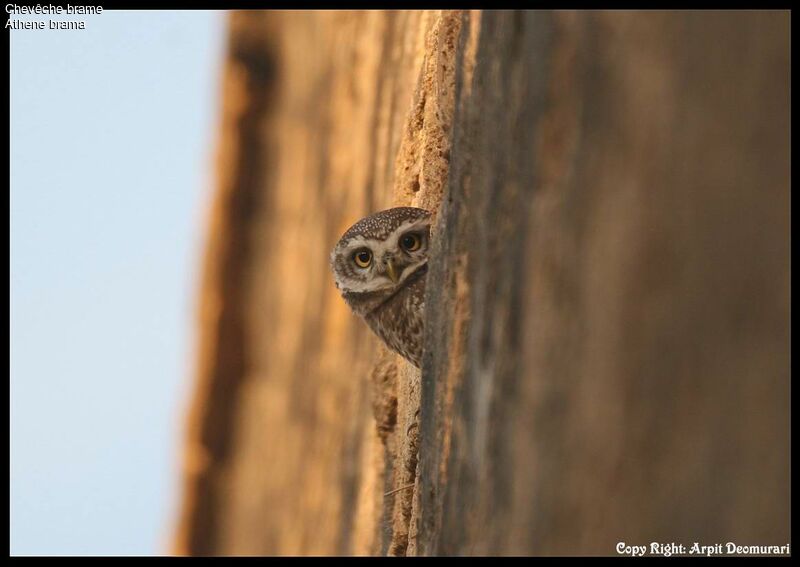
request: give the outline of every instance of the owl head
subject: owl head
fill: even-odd
[[[426,210],[410,207],[398,207],[378,212],[360,220],[345,232],[333,249],[330,260],[337,287],[346,298],[362,294],[377,295],[390,294],[403,287],[410,278],[427,264],[431,214]]]

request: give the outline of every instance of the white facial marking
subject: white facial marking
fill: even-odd
[[[347,246],[340,249],[340,252],[348,254],[362,247],[368,247],[372,250],[374,255],[380,259],[386,251],[396,249],[400,236],[409,230],[420,229],[429,226],[430,222],[428,219],[414,221],[408,221],[399,226],[397,229],[384,240],[368,239],[361,236],[356,236],[349,240]]]

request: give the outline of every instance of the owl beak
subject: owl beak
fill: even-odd
[[[391,259],[386,262],[386,271],[393,283],[398,283],[399,277],[393,262]]]

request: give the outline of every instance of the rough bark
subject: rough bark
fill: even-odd
[[[200,309],[197,381],[187,435],[184,496],[175,551],[190,554],[614,554],[616,542],[786,544],[789,537],[789,14],[777,12],[474,12],[233,12],[224,83],[217,190],[211,213]],[[429,208],[436,216],[427,301],[426,350],[421,373],[382,347],[338,296],[327,267],[328,251],[350,223],[371,212],[399,204]]]

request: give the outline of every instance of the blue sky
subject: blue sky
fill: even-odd
[[[11,34],[11,554],[167,554],[178,502],[180,443],[191,380],[194,312],[205,209],[212,188],[214,146],[225,21],[224,13],[197,11],[176,12],[108,11],[84,18],[86,30],[58,31],[5,30]]]

